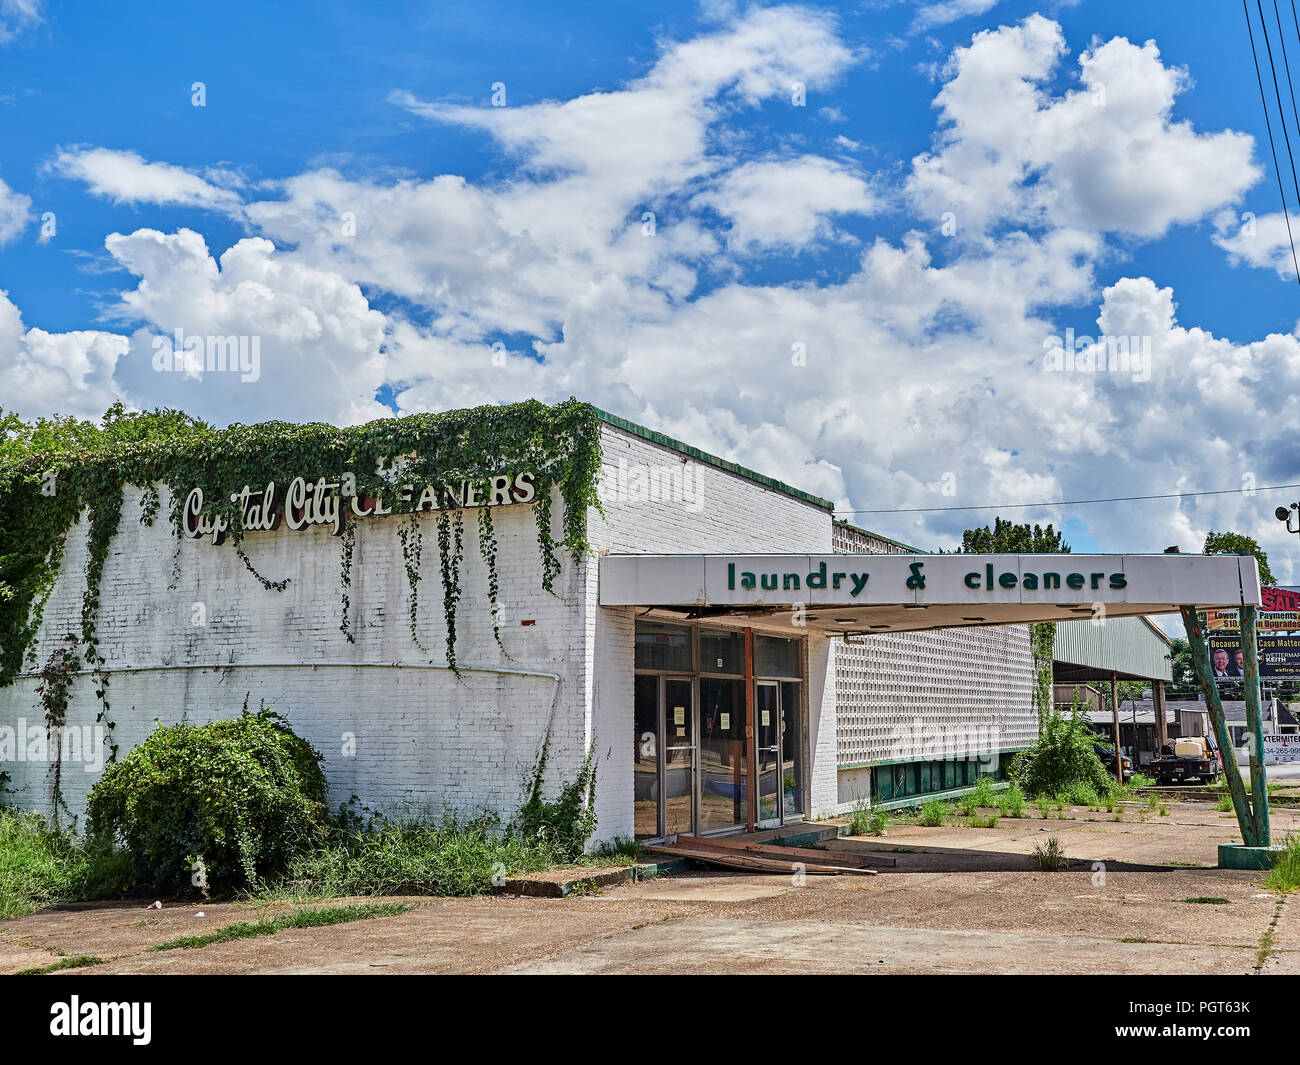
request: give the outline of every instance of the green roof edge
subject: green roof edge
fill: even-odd
[[[830,501],[803,491],[783,482],[696,448],[681,441],[613,414],[592,405],[592,409],[602,421],[612,426],[725,471],[745,478],[766,487],[833,513],[835,505]]]

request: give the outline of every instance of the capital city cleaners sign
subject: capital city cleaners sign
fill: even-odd
[[[355,475],[345,473],[338,480],[295,478],[281,489],[274,480],[258,490],[248,484],[228,498],[240,507],[244,531],[274,531],[282,524],[295,531],[322,525],[328,527],[333,535],[341,535],[346,507],[357,518],[391,515],[395,511],[381,492],[372,497],[361,497],[357,492]],[[426,484],[418,494],[408,485],[394,492],[400,513],[531,503],[537,495],[536,475],[525,472],[513,476],[499,475],[490,478],[485,494],[477,482],[463,481],[453,484]],[[215,545],[221,543],[231,526],[226,516],[204,512],[205,499],[201,487],[190,490],[183,508],[183,527],[185,535],[192,538],[210,537]]]

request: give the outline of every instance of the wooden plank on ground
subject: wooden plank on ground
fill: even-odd
[[[876,857],[855,852],[832,849],[806,848],[763,843],[732,837],[699,837],[678,835],[678,842],[683,845],[705,849],[746,853],[780,860],[810,862],[822,865],[843,865],[855,868],[871,868],[878,864]],[[886,858],[884,862],[896,865],[896,859]]]
[[[647,847],[652,852],[690,858],[721,866],[759,872],[793,873],[795,864],[800,865],[804,873],[819,875],[875,875],[876,870],[844,866],[830,865],[768,858],[742,852],[716,849],[697,848],[675,844],[663,844]]]

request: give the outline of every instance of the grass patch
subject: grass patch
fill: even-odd
[[[1267,889],[1281,893],[1291,892],[1300,887],[1300,835],[1288,835],[1284,842],[1284,850],[1278,854],[1264,884]]]
[[[968,827],[977,828],[996,828],[999,820],[999,815],[995,813],[987,816],[976,815],[967,818],[966,823]]]
[[[87,845],[68,830],[58,831],[41,815],[0,808],[0,919],[16,917],[54,905],[117,894],[132,885],[129,858],[120,850]]]
[[[998,798],[997,805],[1002,817],[1020,818],[1024,816],[1026,804],[1025,794],[1018,783],[1014,783]]]
[[[1230,900],[1226,898],[1209,896],[1198,896],[1194,897],[1186,897],[1180,901],[1191,904],[1225,905],[1230,904]]]
[[[487,815],[461,820],[448,816],[437,822],[374,819],[363,827],[349,820],[333,829],[326,841],[316,848],[292,858],[281,881],[257,886],[254,896],[265,899],[308,894],[320,898],[377,895],[429,895],[468,896],[488,893],[500,887],[508,877],[561,865],[631,863],[639,848],[620,843],[599,856],[581,855],[576,859],[556,851],[542,835],[527,836],[502,830],[497,819]]]
[[[20,976],[31,975],[42,975],[62,970],[87,967],[104,963],[105,959],[101,957],[92,955],[75,955],[64,958],[50,965],[21,970],[15,974]]]
[[[1043,843],[1035,844],[1033,854],[1036,865],[1040,871],[1057,872],[1064,870],[1069,865],[1069,859],[1065,856],[1062,844],[1057,837],[1051,837]]]
[[[576,864],[599,867],[614,866],[633,866],[644,860],[646,847],[640,842],[628,837],[619,837],[598,846],[594,851],[579,858]]]
[[[1231,795],[1225,792],[1218,799],[1216,805],[1216,810],[1220,812],[1227,812],[1233,810],[1233,801]]]
[[[156,945],[151,950],[158,951],[201,948],[212,944],[275,934],[286,929],[325,926],[399,914],[415,908],[411,903],[360,903],[329,907],[308,908],[272,917],[266,917],[253,921],[237,922],[212,932],[199,935],[179,937]]]

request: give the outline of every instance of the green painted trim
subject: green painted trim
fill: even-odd
[[[935,799],[947,801],[975,791],[975,786],[964,786],[964,787],[939,791],[934,791],[882,802],[875,802],[870,804],[870,809],[894,809],[909,806],[920,806]],[[1011,781],[995,782],[992,786],[993,791],[1001,791],[1009,789]]]
[[[833,513],[834,505],[831,501],[805,492],[785,483],[701,450],[660,432],[645,427],[593,406],[597,416],[607,424],[725,471],[745,478],[772,490],[779,492]]]
[[[1031,748],[1025,747],[1002,749],[996,752],[985,752],[985,755],[969,755],[961,757],[945,758],[906,758],[843,764],[837,764],[837,771],[842,771],[876,767],[882,767],[903,764],[927,764],[932,762],[961,761],[978,761],[987,754],[994,753],[1000,756],[1015,754]]]
[[[1251,870],[1269,870],[1286,848],[1281,845],[1254,846],[1230,843],[1218,845],[1218,867],[1222,869]]]
[[[929,553],[917,547],[903,543],[873,531],[863,528],[843,519],[835,519],[834,524],[838,525],[900,548],[909,553],[925,554]]]

